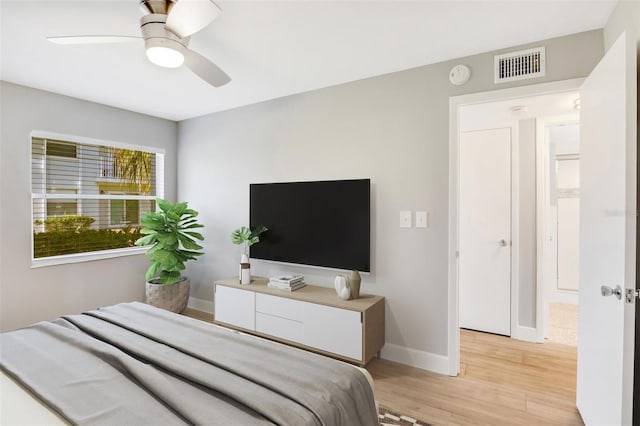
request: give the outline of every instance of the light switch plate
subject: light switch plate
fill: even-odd
[[[416,228],[428,228],[428,215],[426,211],[416,211],[415,214],[415,224]]]
[[[400,228],[411,228],[412,226],[412,211],[400,211]]]

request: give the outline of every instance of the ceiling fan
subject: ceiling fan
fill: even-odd
[[[202,55],[188,48],[190,36],[208,26],[220,13],[221,9],[211,0],[140,0],[140,8],[144,14],[140,21],[140,26],[142,37],[109,35],[88,35],[48,37],[49,41],[59,44],[90,44],[136,42],[144,39],[147,58],[156,65],[169,68],[174,68],[184,65],[205,81],[215,87],[221,86],[231,81],[230,77],[220,68]]]

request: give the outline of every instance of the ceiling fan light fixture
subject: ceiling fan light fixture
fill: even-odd
[[[156,65],[167,68],[176,68],[182,66],[185,60],[184,51],[184,47],[179,43],[169,39],[154,38],[146,40],[146,55],[149,60]]]

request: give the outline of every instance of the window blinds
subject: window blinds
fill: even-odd
[[[33,241],[33,259],[132,247],[140,235],[140,219],[145,212],[155,210],[155,198],[163,196],[163,170],[164,154],[119,146],[92,144],[33,137],[32,141],[31,162]]]

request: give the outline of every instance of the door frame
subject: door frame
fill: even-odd
[[[449,205],[448,300],[448,375],[457,376],[460,369],[460,348],[458,280],[459,216],[459,141],[460,125],[459,120],[460,108],[464,106],[533,96],[559,93],[578,90],[585,78],[567,80],[524,86],[458,96],[449,98]],[[512,337],[520,338],[533,341],[537,340],[537,329],[542,328],[541,319],[536,308],[536,329],[531,332],[525,332],[519,333],[518,318],[518,292],[513,293],[513,288],[517,286],[517,275],[515,279],[512,270],[512,323],[516,322],[516,327],[511,330]],[[517,257],[517,234],[513,233],[512,259]],[[537,292],[541,291],[541,277],[537,275],[536,280]],[[518,198],[512,198],[512,204],[517,206]],[[517,185],[517,181],[512,178],[512,185]],[[536,294],[537,304],[540,300],[540,295]],[[517,224],[512,219],[512,228]],[[515,316],[513,307],[515,304]]]

